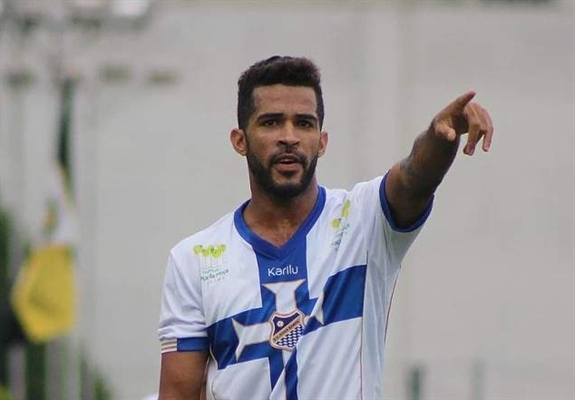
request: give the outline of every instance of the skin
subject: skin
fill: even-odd
[[[255,89],[253,94],[256,107],[254,114],[250,117],[247,128],[247,133],[240,129],[231,130],[230,140],[235,151],[246,158],[250,152],[268,169],[275,186],[281,188],[297,186],[302,180],[310,160],[323,156],[327,147],[328,133],[320,130],[316,108],[316,98],[312,88],[273,85]],[[245,222],[254,233],[278,247],[286,243],[304,221],[315,204],[319,192],[314,170],[309,184],[301,189],[300,193],[290,198],[280,197],[266,190],[260,183],[250,166],[249,175],[251,199],[244,212]],[[286,163],[276,162],[283,157],[292,158],[299,153],[308,160],[307,166],[297,162]]]
[[[304,178],[311,165],[311,160],[321,157],[326,150],[329,135],[321,130],[317,119],[315,94],[312,88],[274,85],[255,89],[253,94],[256,107],[245,131],[237,128],[231,131],[230,140],[235,151],[248,159],[250,189],[252,197],[244,212],[245,222],[254,233],[278,247],[286,243],[292,236],[310,213],[317,199],[318,187],[314,170],[307,185]],[[434,117],[428,129],[417,137],[410,154],[406,158],[395,164],[389,172],[385,189],[395,223],[400,227],[409,227],[421,216],[454,159],[458,149],[461,135],[468,133],[463,152],[467,155],[473,155],[479,142],[484,152],[489,150],[493,135],[493,124],[487,111],[478,104],[471,101],[476,94],[473,90],[462,95],[449,104]],[[208,356],[207,352],[175,352],[162,355],[160,386],[160,400],[205,399],[205,367]],[[291,196],[282,196],[287,189]],[[281,163],[282,158],[290,163]]]
[[[204,351],[192,351],[190,352],[171,352],[162,354],[161,362],[159,400],[201,399],[205,400],[205,369],[208,356],[208,353]]]
[[[492,142],[494,129],[490,115],[483,107],[476,103],[471,102],[475,95],[475,91],[469,91],[459,97],[449,104],[434,117],[428,129],[417,137],[409,156],[394,165],[388,175],[385,190],[395,222],[400,227],[408,227],[418,219],[427,207],[435,191],[451,165],[457,153],[461,135],[468,133],[467,142],[463,149],[463,153],[469,156],[473,155],[479,142],[484,153],[489,151]]]

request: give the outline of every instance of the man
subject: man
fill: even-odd
[[[235,151],[247,159],[251,199],[210,227],[180,242],[170,252],[164,289],[159,334],[162,345],[160,399],[198,399],[203,388],[210,399],[381,399],[385,334],[392,294],[402,259],[430,212],[434,192],[456,156],[461,134],[468,133],[464,153],[472,155],[481,140],[484,152],[489,149],[493,133],[492,121],[484,108],[470,101],[476,93],[469,92],[456,99],[434,118],[429,128],[416,139],[410,155],[392,167],[385,176],[357,184],[351,191],[327,189],[317,185],[315,171],[317,161],[326,151],[328,134],[322,131],[324,114],[320,75],[315,65],[307,59],[276,56],[255,64],[242,74],[238,83],[238,128],[232,130],[230,140]]]

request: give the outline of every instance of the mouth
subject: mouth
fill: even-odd
[[[297,164],[301,163],[301,160],[296,156],[279,156],[281,157],[277,157],[274,161],[274,164],[279,164],[286,165]]]
[[[305,163],[305,157],[299,155],[294,153],[288,153],[286,154],[281,154],[273,158],[272,163],[275,164],[289,165],[294,164],[300,164],[304,165]]]
[[[302,159],[296,155],[292,154],[286,154],[275,157],[273,160],[273,164],[277,170],[281,173],[285,173],[292,174],[299,170],[304,164]]]

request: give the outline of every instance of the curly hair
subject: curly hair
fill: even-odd
[[[321,84],[321,78],[319,70],[315,64],[307,58],[301,57],[277,56],[277,55],[256,63],[242,73],[238,81],[238,90],[237,113],[238,125],[240,129],[245,130],[247,126],[249,119],[255,111],[255,105],[253,96],[253,92],[255,88],[263,86],[268,86],[276,84],[282,84],[288,86],[297,86],[312,87],[315,93],[317,106],[316,111],[318,115],[320,130],[323,124],[324,114],[324,108]]]

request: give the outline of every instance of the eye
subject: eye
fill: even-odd
[[[312,128],[316,125],[311,121],[306,119],[304,119],[297,121],[297,127],[308,128]]]
[[[276,119],[266,119],[261,122],[261,125],[265,127],[273,127],[278,125],[278,120]]]

